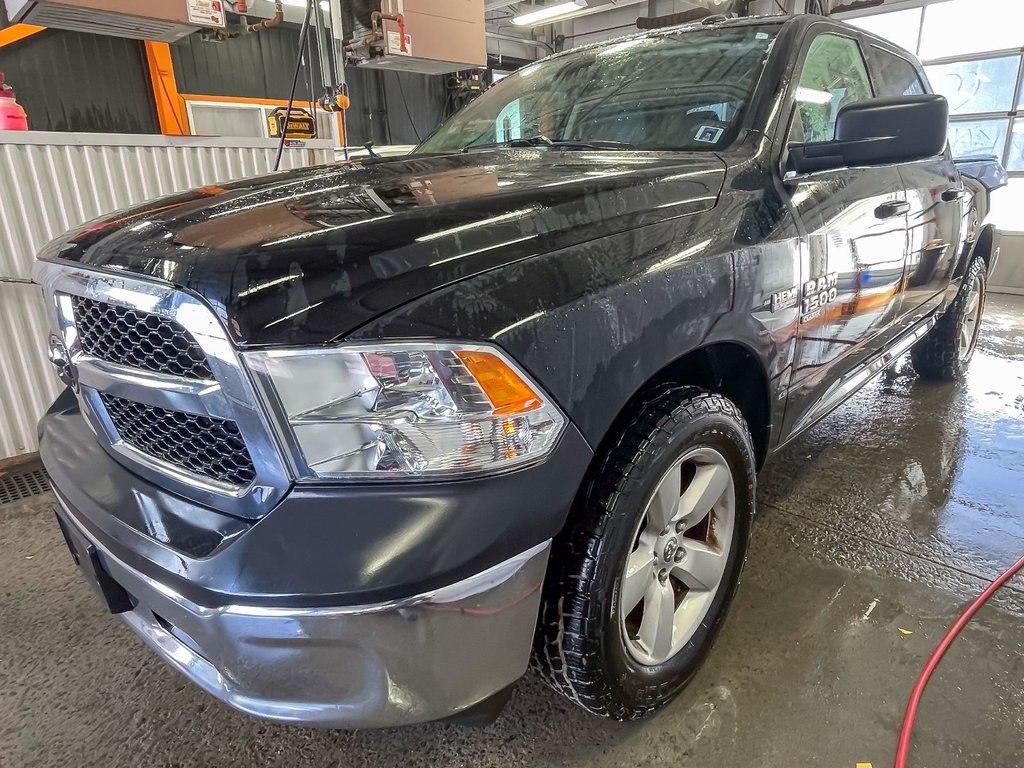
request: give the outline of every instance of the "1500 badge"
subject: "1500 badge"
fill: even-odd
[[[832,273],[807,282],[803,285],[803,296],[800,322],[804,323],[815,319],[820,316],[826,306],[835,302],[838,297],[837,282],[838,284],[838,273]]]

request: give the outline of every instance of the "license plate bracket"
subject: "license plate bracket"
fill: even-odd
[[[90,585],[105,603],[111,614],[118,614],[130,611],[134,608],[129,594],[107,571],[103,564],[96,547],[76,534],[55,509],[55,515],[62,534],[75,563],[82,571]]]

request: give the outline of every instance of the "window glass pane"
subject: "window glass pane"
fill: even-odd
[[[1009,120],[975,120],[977,121],[951,122],[949,132],[949,139],[954,157],[961,157],[981,155],[986,156],[993,155],[1002,160],[1008,129]]]
[[[1014,171],[1024,172],[1024,121],[1019,119],[1015,122],[1011,140],[1010,149],[1007,164],[1007,170]],[[1022,208],[1022,215],[1024,215],[1024,208]]]
[[[796,142],[815,143],[834,140],[836,120],[841,108],[847,104],[871,98],[873,94],[859,46],[853,39],[823,33],[813,41],[804,64],[796,94],[797,105],[799,113],[798,128],[802,130],[802,136],[794,136]]]
[[[878,65],[878,76],[875,83],[875,89],[878,97],[885,97],[919,95],[925,92],[920,78],[916,69],[906,60],[876,47],[874,51],[875,60]]]
[[[320,110],[317,110],[316,114],[317,124],[317,138],[322,139],[332,139],[334,135],[334,127],[336,124],[336,119],[335,114]]]
[[[230,106],[219,106],[194,102],[192,106],[192,133],[196,135],[205,135],[243,137],[267,137],[267,132],[260,107]]]
[[[916,52],[921,19],[921,8],[912,9],[849,19],[849,23],[888,40],[912,52]]]
[[[1020,61],[1019,55],[1002,58],[928,66],[926,70],[934,90],[949,100],[951,115],[993,112],[1007,112],[1011,110]]]
[[[526,66],[496,84],[450,119],[418,148],[421,153],[456,151],[467,147],[521,140],[565,140],[626,143],[639,150],[666,150],[715,151],[729,144],[739,132],[738,116],[749,101],[779,27],[769,25],[695,29],[663,32],[655,36],[608,43],[598,47],[582,49]]]
[[[1004,232],[1024,232],[1024,178],[1011,178],[1007,187],[995,191],[992,195],[992,202],[991,217],[997,228]]]
[[[922,36],[920,56],[924,60],[1020,47],[1022,43],[1020,19],[1023,10],[1021,0],[950,0],[926,6]]]

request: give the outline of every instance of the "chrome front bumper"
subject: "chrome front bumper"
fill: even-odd
[[[101,565],[129,595],[134,609],[120,614],[154,651],[205,691],[240,711],[262,718],[287,723],[343,728],[395,727],[446,718],[475,705],[516,681],[526,671],[551,541],[546,542],[456,584],[403,599],[371,605],[305,609],[234,605],[212,609],[200,606],[124,564],[87,535],[65,502],[57,512],[78,537],[96,547]]]

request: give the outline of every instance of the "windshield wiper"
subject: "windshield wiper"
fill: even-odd
[[[596,140],[550,139],[543,135],[538,135],[533,137],[513,139],[501,142],[492,142],[468,145],[461,151],[465,153],[473,149],[481,149],[501,147],[543,147],[565,149],[630,150],[636,149],[634,145],[623,142]]]
[[[636,150],[635,145],[629,143],[623,142],[600,140],[584,140],[565,139],[552,141],[553,146],[564,148],[598,149],[599,150]]]

